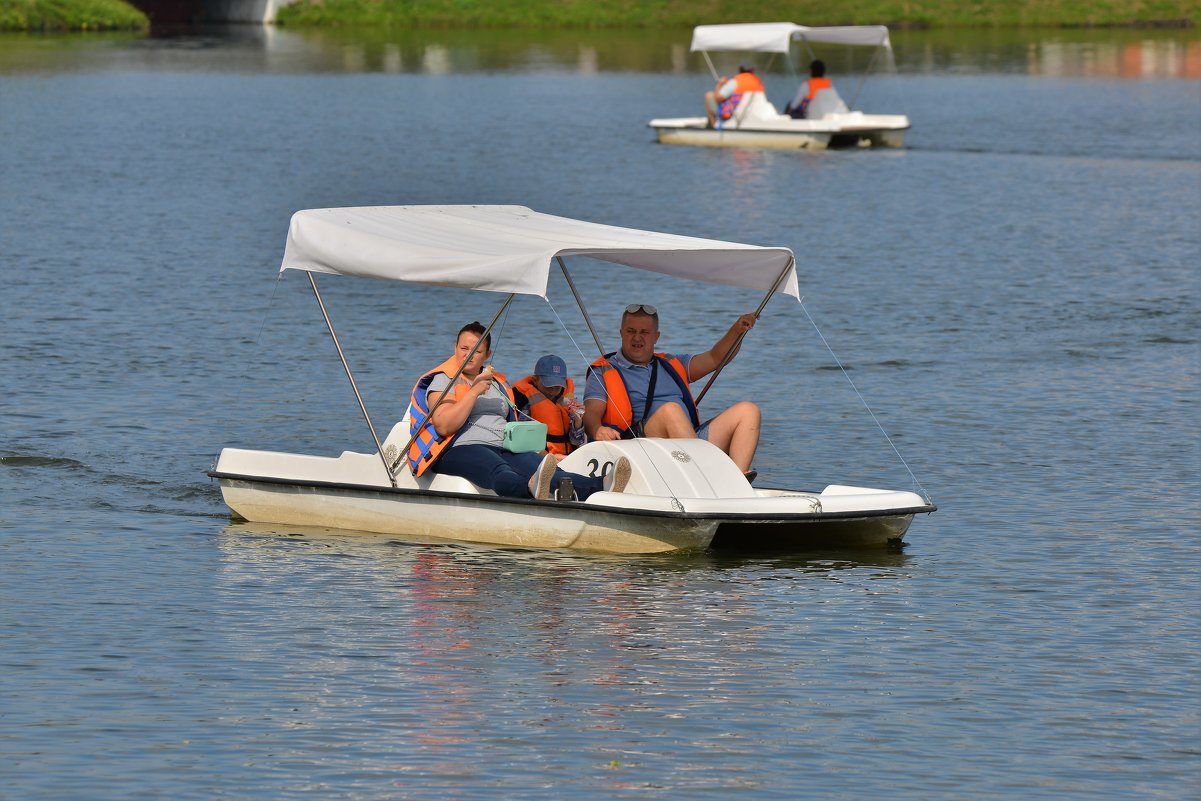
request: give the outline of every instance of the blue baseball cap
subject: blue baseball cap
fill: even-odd
[[[546,386],[566,387],[567,381],[567,368],[564,360],[557,356],[548,354],[538,359],[534,372],[536,377]]]

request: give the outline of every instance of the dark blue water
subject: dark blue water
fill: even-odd
[[[0,40],[0,723],[0,795],[17,799],[976,798],[1189,799],[1201,788],[1200,548],[1201,84],[1175,56],[1198,46],[1185,34],[1156,35],[1141,77],[1103,69],[1136,33],[1015,46],[898,39],[899,74],[864,90],[879,110],[907,112],[915,123],[906,151],[815,153],[720,151],[653,145],[646,119],[696,112],[706,80],[693,60],[673,68],[672,37],[635,37],[625,49],[603,36],[447,46],[242,33],[194,37]],[[290,213],[301,207],[403,203],[508,203],[603,222],[794,248],[805,304],[777,298],[705,405],[756,397],[768,426],[756,465],[770,485],[866,484],[926,489],[941,511],[915,521],[903,553],[716,554],[623,558],[410,543],[375,536],[232,523],[205,471],[223,445],[331,454],[372,445],[303,277],[275,278]],[[328,278],[321,285],[377,426],[399,417],[417,372],[441,359],[461,321],[491,316],[500,298]],[[618,309],[633,299],[661,307],[668,350],[704,348],[759,297],[581,262],[575,276],[603,335],[615,340]],[[497,339],[497,366],[518,373],[545,349],[557,349],[581,375],[589,340],[564,286],[553,283],[551,301],[519,300]],[[768,88],[786,98],[792,79],[777,73]]]

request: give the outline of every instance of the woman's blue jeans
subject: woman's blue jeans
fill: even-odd
[[[528,485],[529,480],[542,462],[544,455],[536,453],[513,453],[497,447],[479,444],[453,445],[443,452],[432,469],[437,472],[462,477],[480,487],[492,490],[502,497],[531,498]],[[577,498],[582,501],[603,488],[603,478],[571,473],[557,469],[552,480],[552,489],[564,477],[571,478]]]

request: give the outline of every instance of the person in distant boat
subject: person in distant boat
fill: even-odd
[[[739,67],[739,72],[732,78],[720,77],[714,89],[705,93],[704,100],[707,116],[707,124],[710,129],[716,127],[719,119],[723,121],[730,119],[745,93],[752,92],[765,92],[763,84],[755,74],[754,64],[744,63]]]
[[[590,440],[617,440],[641,436],[671,438],[702,438],[724,450],[751,481],[756,474],[751,465],[759,440],[760,411],[756,403],[740,401],[702,424],[689,385],[716,370],[727,353],[736,354],[740,337],[754,326],[758,318],[754,313],[742,314],[709,351],[694,355],[675,355],[653,350],[660,336],[658,311],[649,304],[631,304],[623,311],[621,327],[621,349],[597,359],[589,369],[584,394],[584,427]]]
[[[632,473],[629,461],[622,456],[605,478],[569,473],[558,469],[555,454],[514,453],[501,448],[505,423],[516,420],[515,399],[502,374],[494,372],[484,364],[491,358],[490,336],[479,322],[472,322],[460,329],[452,356],[422,376],[413,389],[410,406],[411,433],[418,434],[409,452],[409,466],[418,477],[428,470],[463,477],[474,484],[506,497],[549,499],[551,486],[566,478],[571,480],[576,497],[581,501],[599,490],[622,492]],[[464,368],[452,387],[451,379],[465,362]],[[467,358],[482,336],[484,340],[472,356]],[[428,413],[437,405],[431,418]]]
[[[537,360],[533,374],[513,383],[514,396],[518,410],[547,425],[547,451],[553,454],[564,456],[586,442],[583,426],[583,405],[575,398],[573,381],[567,374],[566,362],[557,355],[547,354]]]
[[[832,89],[832,83],[825,75],[825,65],[822,60],[818,59],[811,62],[809,69],[810,75],[809,79],[801,83],[796,94],[793,99],[785,108],[784,113],[796,119],[806,118],[809,106],[820,91]]]

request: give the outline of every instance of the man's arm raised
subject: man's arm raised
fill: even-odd
[[[730,328],[708,352],[694,355],[688,364],[689,381],[694,382],[715,371],[728,351],[734,348],[734,353],[730,356],[736,355],[740,346],[739,339],[743,334],[753,328],[758,318],[754,313],[747,313],[740,316]]]

